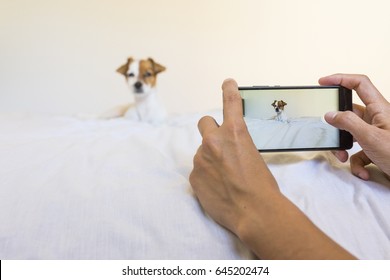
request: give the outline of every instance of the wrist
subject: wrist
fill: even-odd
[[[252,248],[252,243],[267,239],[265,238],[273,228],[274,224],[279,222],[279,216],[282,208],[284,208],[283,204],[285,204],[286,200],[288,201],[278,189],[267,194],[266,199],[253,204],[251,208],[247,209],[246,213],[244,214],[238,222],[236,230],[236,234],[241,241],[249,247]]]
[[[269,201],[260,204],[255,208],[246,217],[242,219],[237,230],[237,234],[241,241],[257,255],[260,259],[348,259],[355,258],[327,236],[319,229],[289,200],[282,194],[275,193],[269,196]]]

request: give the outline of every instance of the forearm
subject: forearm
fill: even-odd
[[[276,192],[269,196],[267,201],[261,204],[257,204],[253,211],[246,216],[241,222],[237,232],[239,237],[259,258],[266,259],[354,259],[355,257],[345,250],[326,235],[309,220],[296,206],[280,193]]]

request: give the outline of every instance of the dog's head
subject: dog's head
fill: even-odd
[[[282,100],[278,101],[276,100],[271,104],[274,108],[276,113],[277,112],[278,113],[284,110],[284,107],[288,104]]]
[[[127,82],[130,88],[134,93],[139,94],[148,94],[152,89],[156,87],[157,75],[165,70],[166,68],[160,64],[155,62],[152,58],[150,58],[143,60],[135,60],[131,57],[129,57],[126,63],[118,68],[117,72],[125,76]]]

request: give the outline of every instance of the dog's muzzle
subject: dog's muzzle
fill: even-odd
[[[134,85],[135,91],[137,93],[143,93],[142,83],[138,81],[138,83],[137,81]]]

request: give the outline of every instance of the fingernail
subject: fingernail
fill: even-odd
[[[362,179],[363,180],[367,181],[369,178],[369,174],[366,172],[359,172],[358,175],[358,177]]]
[[[232,84],[234,85],[232,86],[238,87],[237,83],[234,79],[230,78],[226,79],[225,79],[222,85],[222,90],[226,89],[224,88],[231,85]]]
[[[236,81],[232,78],[227,78],[223,81],[225,82],[223,83],[234,82]]]
[[[337,115],[339,112],[337,111],[331,111],[333,112],[329,112],[325,114],[325,119],[333,120]]]

